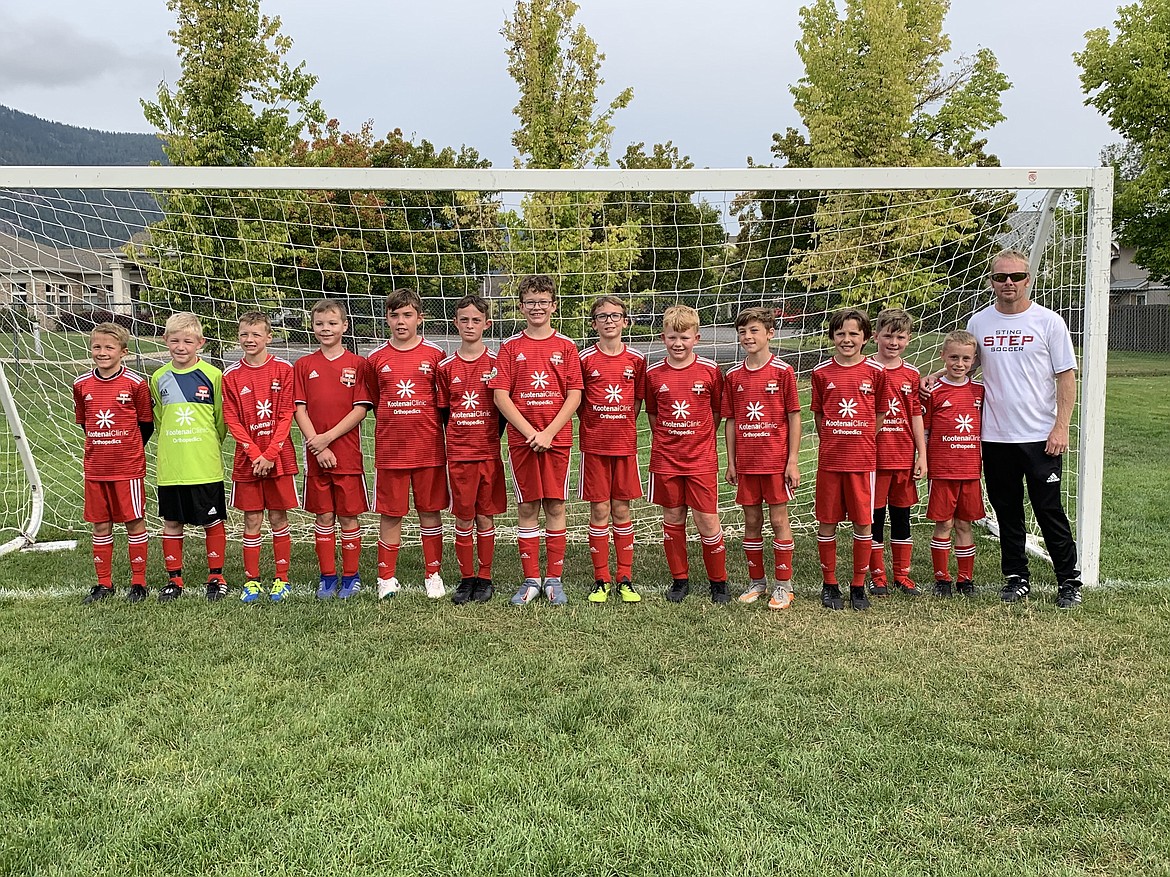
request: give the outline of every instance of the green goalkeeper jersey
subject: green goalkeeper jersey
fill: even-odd
[[[221,389],[222,371],[202,360],[198,360],[192,367],[181,370],[168,363],[153,373],[150,382],[157,441],[157,485],[162,486],[205,484],[223,481],[222,443],[226,433]]]

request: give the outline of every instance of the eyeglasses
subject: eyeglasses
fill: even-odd
[[[535,308],[547,308],[552,306],[553,301],[548,299],[540,299],[536,300],[527,300],[521,303],[522,307],[530,309]]]
[[[603,323],[614,323],[619,322],[625,319],[625,314],[620,312],[608,312],[604,313],[597,313],[593,315],[592,320]]]
[[[990,278],[993,282],[1002,283],[1009,279],[1014,282],[1020,282],[1029,278],[1030,272],[998,272],[990,274]]]

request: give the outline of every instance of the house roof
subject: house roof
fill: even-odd
[[[1132,278],[1123,280],[1113,280],[1110,284],[1110,292],[1139,291],[1149,289],[1151,284],[1148,278]]]
[[[43,245],[9,234],[0,232],[0,273],[25,273],[36,272],[67,275],[75,275],[81,273],[108,273],[108,262],[114,259],[125,260],[124,254],[115,250],[100,251]]]

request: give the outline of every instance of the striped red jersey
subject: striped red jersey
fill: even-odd
[[[933,479],[956,480],[978,479],[981,474],[981,425],[984,388],[981,382],[966,378],[963,384],[955,384],[942,377],[928,394],[923,422],[928,432],[927,452],[929,476]]]
[[[897,367],[892,369],[882,366],[885,372],[885,393],[879,404],[879,411],[884,416],[877,438],[877,469],[882,470],[910,470],[914,464],[915,447],[911,425],[912,418],[923,414],[919,393],[920,372],[916,367],[904,361]],[[875,358],[874,363],[881,365]]]
[[[698,356],[689,365],[678,369],[665,360],[648,367],[646,375],[646,410],[651,419],[652,439],[649,472],[665,475],[689,475],[706,474],[719,471],[716,438],[724,389],[724,378],[716,363]]]
[[[499,459],[501,452],[499,426],[499,416],[489,384],[496,372],[496,353],[485,348],[484,352],[475,360],[465,360],[457,352],[440,361],[438,372],[437,396],[439,407],[450,409],[446,429],[447,460],[472,461]]]
[[[345,349],[337,358],[331,360],[318,350],[298,359],[294,365],[294,402],[305,407],[305,411],[318,434],[330,430],[347,417],[356,406],[373,407],[367,359]],[[337,466],[328,471],[341,475],[359,475],[364,473],[364,461],[361,443],[361,429],[359,425],[331,443],[329,447],[337,459]],[[313,454],[306,454],[306,471],[310,476],[322,473]]]
[[[377,469],[412,469],[442,466],[446,463],[444,436],[438,413],[437,381],[439,364],[445,357],[443,350],[432,342],[421,338],[414,347],[404,350],[396,348],[389,342],[382,344],[368,355],[376,415],[375,432],[375,464]]]
[[[784,472],[789,454],[788,415],[800,410],[794,369],[779,358],[774,356],[763,366],[753,370],[743,361],[727,371],[722,404],[722,416],[735,421],[735,469],[744,474],[768,474]]]
[[[295,408],[293,366],[285,360],[270,355],[262,365],[251,365],[242,359],[223,371],[222,386],[225,422],[236,443],[231,477],[235,481],[258,481],[252,470],[253,462],[263,456],[276,464],[271,473],[272,477],[294,474],[298,471],[296,456],[290,434]]]
[[[613,456],[629,456],[637,453],[637,412],[639,403],[644,400],[646,364],[643,354],[625,345],[618,354],[607,354],[595,344],[582,351],[581,362],[584,391],[582,404],[578,410],[579,426],[579,444],[581,451],[593,454]]]
[[[101,378],[95,370],[77,378],[73,384],[75,422],[83,427],[85,434],[83,464],[84,478],[95,481],[116,481],[144,478],[146,473],[146,456],[138,422],[153,422],[153,410],[148,381],[140,375],[123,367],[110,378]]]
[[[522,332],[504,341],[497,357],[497,374],[490,383],[491,389],[504,389],[522,416],[537,430],[542,430],[551,424],[562,407],[570,390],[583,390],[579,352],[570,338],[558,332],[544,339],[536,339]],[[573,434],[572,418],[554,437],[553,447],[572,447]],[[509,442],[513,447],[525,444],[524,438],[509,422],[508,429]]]
[[[841,472],[867,472],[877,470],[876,441],[878,405],[885,393],[885,370],[871,360],[863,359],[852,365],[842,365],[833,358],[815,366],[811,376],[812,392],[811,411],[821,416],[819,435],[818,469]]]

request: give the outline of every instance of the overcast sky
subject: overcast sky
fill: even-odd
[[[634,103],[617,115],[613,153],[620,156],[629,142],[671,140],[700,167],[743,167],[749,155],[759,162],[770,161],[771,134],[798,123],[787,86],[803,73],[796,53],[798,1],[760,0],[580,0],[578,18],[606,55],[602,101],[606,102],[624,86],[634,87]],[[372,119],[376,135],[397,128],[441,146],[469,144],[498,166],[511,166],[516,88],[507,74],[500,26],[514,5],[506,0],[333,0],[263,0],[264,12],[281,16],[284,32],[295,41],[290,57],[319,77],[316,93],[326,112],[350,131]],[[148,132],[138,101],[153,96],[161,79],[174,83],[178,67],[168,32],[175,23],[163,0],[39,0],[0,7],[0,103],[50,120],[105,130]],[[1072,52],[1083,48],[1085,30],[1113,24],[1116,4],[1111,0],[955,0],[945,26],[956,53],[991,47],[1014,87],[1003,97],[1006,120],[989,133],[989,147],[1005,166],[1095,166],[1102,146],[1118,139],[1095,110],[1085,107]]]

